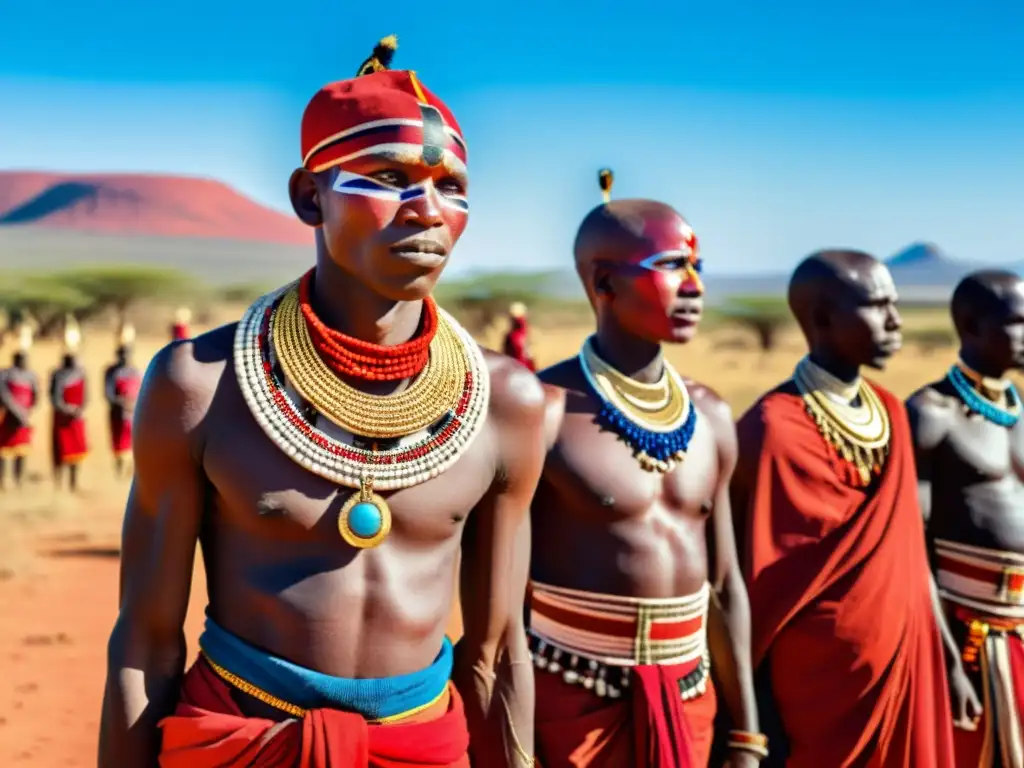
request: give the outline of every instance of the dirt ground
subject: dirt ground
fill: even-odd
[[[82,355],[92,380],[92,397],[88,417],[92,454],[83,466],[82,490],[76,499],[54,494],[46,474],[45,427],[50,417],[45,407],[37,416],[39,431],[29,463],[31,482],[23,492],[0,495],[0,766],[82,767],[95,765],[99,713],[105,670],[105,644],[117,612],[118,540],[127,483],[114,480],[107,443],[100,377],[113,349],[112,339],[87,336]],[[725,329],[708,334],[686,348],[673,349],[669,356],[680,369],[713,386],[729,400],[737,415],[764,391],[787,377],[802,352],[798,339],[789,337],[781,349],[767,357],[749,349],[742,333]],[[908,348],[878,380],[903,397],[924,382],[940,376],[954,358],[952,349],[927,354]],[[586,332],[585,327],[534,332],[535,355],[542,366],[575,353]],[[190,652],[194,652],[205,600],[205,585],[199,560],[187,625]],[[33,351],[31,365],[44,379],[57,360],[58,348],[49,344]],[[138,352],[141,366],[156,349],[160,339],[139,339]],[[10,348],[0,350],[2,365],[9,359]]]

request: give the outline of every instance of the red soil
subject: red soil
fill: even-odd
[[[0,172],[0,226],[31,226],[105,234],[128,234],[164,237],[209,238],[305,245],[312,244],[312,230],[292,216],[263,206],[218,181],[174,176],[133,174],[61,174],[41,172]]]

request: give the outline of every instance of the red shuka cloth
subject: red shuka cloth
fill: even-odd
[[[32,434],[32,427],[28,425],[23,425],[10,414],[0,410],[0,455],[11,454],[22,454],[26,452],[31,442]],[[26,410],[35,404],[35,398],[31,385],[27,382],[7,380],[6,385],[12,399]]]
[[[527,327],[525,318],[513,318],[512,328],[506,335],[504,341],[504,354],[511,357],[527,367],[531,371],[535,371],[535,363],[528,353],[527,348]]]
[[[159,766],[166,768],[470,768],[467,754],[469,739],[462,702],[452,685],[448,710],[435,719],[424,721],[415,716],[394,724],[370,725],[359,715],[335,710],[319,709],[309,711],[303,719],[290,722],[268,737],[268,732],[278,724],[271,720],[244,717],[230,694],[232,689],[201,659],[187,673],[175,713],[160,722],[163,736]]]
[[[79,462],[85,458],[88,452],[88,447],[85,423],[83,418],[74,418],[55,411],[53,425],[53,442],[54,462],[61,465]],[[64,403],[72,407],[82,406],[84,399],[84,379],[78,378],[65,385],[61,396]]]
[[[172,326],[172,341],[184,340],[189,338],[189,328],[187,323],[174,323]]]
[[[682,665],[651,665],[634,667],[630,689],[621,699],[601,698],[582,687],[565,683],[560,674],[543,671],[535,672],[536,724],[535,734],[537,759],[542,768],[618,768],[628,766],[648,768],[706,768],[711,748],[716,707],[714,687],[709,680],[707,691],[701,696],[683,703],[677,681],[695,667],[693,662]]]
[[[829,450],[792,386],[785,385],[764,396],[738,423],[741,451],[756,461],[746,517],[740,532],[752,617],[752,656],[755,667],[769,658],[774,699],[791,748],[787,768],[865,767],[880,768],[953,768],[952,719],[941,640],[931,604],[929,574],[909,428],[902,402],[875,385],[892,421],[891,452],[880,479],[866,492],[839,481],[835,453]]]
[[[132,445],[132,413],[124,409],[119,408],[110,410],[110,427],[112,451],[116,455],[130,452]],[[117,375],[114,387],[116,396],[133,402],[137,396],[141,383],[141,376],[133,372],[126,372]]]

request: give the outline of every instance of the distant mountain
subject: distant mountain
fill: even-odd
[[[28,228],[37,228],[105,235],[126,235],[162,238],[214,239],[292,245],[310,245],[313,241],[312,230],[293,217],[259,204],[221,182],[199,178],[144,174],[66,174],[42,172],[0,172],[0,230]]]

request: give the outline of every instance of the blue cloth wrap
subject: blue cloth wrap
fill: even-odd
[[[359,714],[368,720],[378,720],[393,717],[428,706],[442,695],[449,682],[453,666],[453,646],[446,636],[439,654],[430,666],[420,671],[389,678],[350,679],[335,677],[304,668],[252,646],[222,628],[208,617],[199,644],[205,654],[216,664],[254,686],[290,704],[305,709],[337,709]]]

